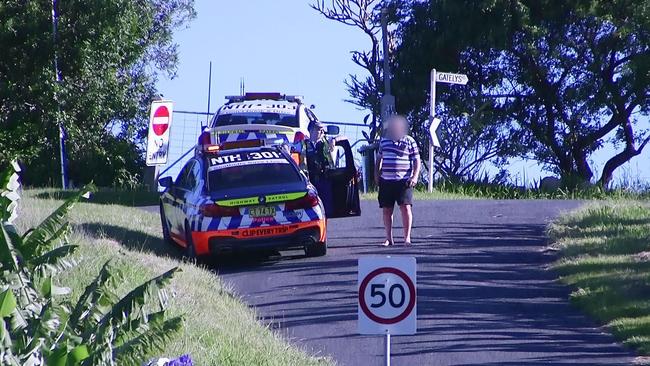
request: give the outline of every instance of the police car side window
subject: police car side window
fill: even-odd
[[[194,161],[190,161],[184,166],[179,175],[176,182],[176,186],[183,189],[191,189],[193,186],[190,185],[191,181],[193,181],[193,177],[192,170],[194,165]]]
[[[195,189],[199,181],[200,181],[201,167],[199,162],[195,162],[188,176],[189,181],[188,182],[188,189],[193,190]]]

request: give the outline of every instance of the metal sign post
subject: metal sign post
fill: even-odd
[[[390,366],[391,362],[391,337],[390,332],[386,331],[385,342],[385,366]]]
[[[436,91],[436,85],[437,73],[436,69],[432,69],[430,76],[431,91],[430,92],[430,119],[432,122],[435,117]],[[428,191],[430,194],[433,190],[433,182],[434,162],[435,146],[433,145],[433,141],[430,141],[429,148],[429,156],[428,179]]]
[[[411,335],[416,333],[417,327],[416,263],[415,257],[397,256],[365,256],[358,259],[358,328],[360,334],[375,335],[384,335],[385,365],[390,366],[391,362],[391,335]]]
[[[435,106],[436,104],[436,83],[442,83],[460,85],[466,85],[468,82],[468,76],[464,74],[449,73],[443,72],[439,72],[435,69],[432,69],[430,76],[430,120],[429,131],[431,138],[429,146],[429,156],[428,179],[428,192],[433,192],[433,171],[435,147],[440,147],[435,131],[440,123],[440,120],[436,118]]]

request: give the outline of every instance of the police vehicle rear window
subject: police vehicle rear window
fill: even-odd
[[[262,151],[246,152],[230,154],[222,154],[209,158],[208,182],[210,191],[215,191],[269,185],[279,185],[283,184],[294,183],[301,180],[300,174],[289,161],[276,151]]]
[[[244,124],[277,125],[291,127],[299,127],[298,121],[295,114],[268,113],[266,112],[245,112],[247,113],[222,114],[217,116],[214,127]]]

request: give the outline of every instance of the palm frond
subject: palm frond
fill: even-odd
[[[149,314],[143,314],[143,316],[130,320],[122,326],[115,329],[113,345],[118,348],[145,331],[165,321],[165,311],[160,311]]]
[[[113,350],[113,356],[119,365],[134,366],[141,365],[142,361],[152,355],[153,353],[162,351],[165,345],[182,330],[183,321],[183,317],[179,316],[163,322],[154,324],[147,330],[135,338]]]
[[[78,248],[78,245],[63,245],[34,258],[28,263],[32,270],[37,271],[42,276],[53,275],[63,270],[71,268],[75,265],[75,261],[68,256],[72,255]]]
[[[68,322],[69,327],[74,330],[81,328],[86,319],[94,319],[96,323],[101,319],[114,303],[120,299],[109,288],[115,279],[115,275],[114,271],[111,267],[111,261],[107,261],[102,267],[100,271],[93,281],[86,287],[70,314]],[[91,327],[90,332],[95,331]]]
[[[17,258],[17,254],[12,238],[11,232],[6,230],[4,222],[0,224],[0,262],[3,268],[6,268],[13,271],[19,271],[19,264]]]
[[[95,332],[98,338],[105,337],[107,329],[114,325],[125,323],[133,313],[137,313],[138,309],[147,302],[147,300],[153,296],[158,296],[161,306],[165,306],[163,292],[165,286],[170,282],[174,275],[181,268],[175,267],[170,270],[148,281],[131,291],[112,307],[111,311],[104,316],[98,324],[98,328]]]

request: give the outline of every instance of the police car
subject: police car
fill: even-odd
[[[323,256],[327,252],[326,210],[314,187],[299,167],[284,145],[268,144],[264,138],[217,144],[197,145],[198,152],[184,165],[175,181],[170,177],[161,178],[158,183],[165,189],[161,196],[160,211],[164,240],[184,247],[188,257],[200,257],[253,249],[272,249],[277,250],[303,248],[308,256]],[[346,155],[351,164],[331,170],[332,207],[328,207],[330,218],[360,215],[356,174],[349,143]]]
[[[227,96],[227,103],[220,108],[213,117],[210,124],[211,132],[211,142],[218,143],[254,139],[280,139],[287,142],[297,142],[305,139],[308,134],[308,124],[318,119],[310,107],[304,104],[302,96],[288,95],[277,93],[246,93],[241,96]],[[328,135],[336,135],[340,132],[337,126],[331,125],[326,127]]]

